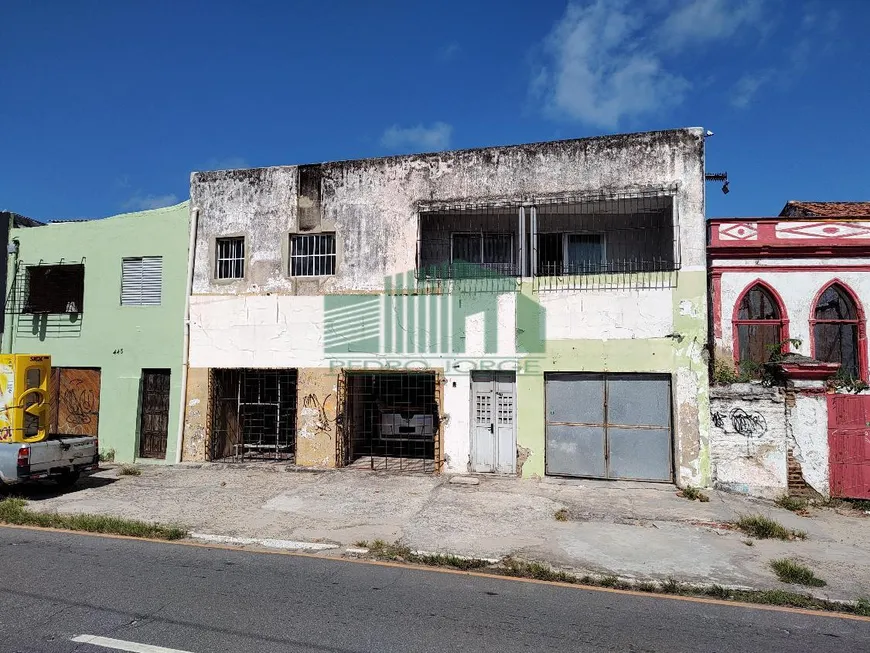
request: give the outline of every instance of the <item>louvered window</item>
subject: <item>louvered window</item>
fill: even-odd
[[[152,306],[161,304],[162,276],[162,257],[151,257],[125,258],[122,261],[122,280],[121,305],[139,305]]]

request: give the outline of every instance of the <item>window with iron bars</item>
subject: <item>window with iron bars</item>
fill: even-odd
[[[543,202],[525,206],[489,207],[471,206],[421,212],[418,251],[418,277],[425,279],[455,279],[498,275],[510,277],[540,277],[542,288],[556,283],[547,279],[596,275],[616,275],[627,278],[637,273],[664,273],[679,269],[679,239],[673,196],[660,191],[655,192]],[[624,285],[637,285],[637,279]]]
[[[244,237],[227,237],[216,239],[215,266],[215,278],[220,280],[223,279],[240,279],[244,278],[245,270],[245,241]]]
[[[304,234],[300,235],[294,234],[290,236],[290,276],[299,277],[327,276],[335,274],[336,266],[336,246],[334,233],[323,233],[319,234]]]

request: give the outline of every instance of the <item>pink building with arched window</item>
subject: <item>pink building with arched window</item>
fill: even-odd
[[[708,221],[708,252],[712,354],[711,423],[711,472],[716,487],[773,498],[784,493],[870,499],[870,404],[866,307],[870,306],[870,202],[790,202],[777,217],[715,218]],[[780,364],[772,383],[758,383],[772,357]]]
[[[840,363],[840,376],[869,381],[865,307],[870,303],[870,202],[800,202],[790,201],[777,217],[741,218],[716,218],[709,220],[708,254],[711,292],[712,333],[715,358],[732,361],[738,368],[750,373],[769,359],[771,351],[781,346],[783,352],[796,352],[825,362]]]

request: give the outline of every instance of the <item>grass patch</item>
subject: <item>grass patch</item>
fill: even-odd
[[[825,581],[815,576],[814,572],[809,568],[795,561],[788,559],[775,559],[770,562],[770,565],[781,582],[796,584],[813,587],[822,587],[826,585]]]
[[[850,499],[845,501],[854,509],[861,511],[870,511],[870,500],[856,499]]]
[[[115,449],[110,449],[105,451],[104,451],[99,454],[99,462],[114,462],[115,454]]]
[[[794,497],[784,494],[779,497],[775,500],[775,504],[780,507],[793,512],[805,512],[808,506],[808,501],[805,499]]]
[[[708,495],[707,495],[698,488],[688,485],[679,492],[678,491],[678,496],[685,498],[691,501],[709,502],[710,500]]]
[[[568,517],[569,515],[567,509],[561,508],[555,512],[554,516],[557,521],[564,522],[568,521]]]
[[[0,523],[62,529],[95,533],[114,534],[127,536],[171,540],[183,539],[188,536],[188,531],[182,527],[165,525],[102,515],[78,514],[72,515],[36,512],[28,509],[24,500],[19,498],[8,498],[0,501]]]
[[[777,521],[761,515],[746,515],[740,517],[735,524],[736,527],[748,535],[761,539],[775,539],[786,540],[805,539],[807,534],[803,531],[799,531],[788,529],[783,526]]]
[[[413,552],[409,547],[399,542],[390,544],[382,540],[378,539],[370,543],[363,543],[369,550],[369,554],[383,560],[401,561],[429,566],[446,567],[463,570],[479,569],[492,565],[488,561],[449,554],[432,553],[434,554]]]
[[[118,474],[124,476],[137,476],[141,475],[141,470],[136,466],[132,464],[122,464],[118,470]]]

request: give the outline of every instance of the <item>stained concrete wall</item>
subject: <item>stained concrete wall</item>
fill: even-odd
[[[711,422],[710,442],[713,482],[716,487],[755,496],[775,498],[789,491],[789,462],[799,465],[803,482],[823,497],[829,495],[827,420],[827,395],[819,390],[818,382],[812,382],[805,387],[764,387],[757,383],[738,384],[712,387],[710,400]]]
[[[711,421],[710,442],[713,479],[716,487],[755,496],[774,498],[787,491],[787,435],[785,401],[785,394],[780,387],[764,388],[757,384],[736,384],[729,386],[712,388],[710,401]]]
[[[336,435],[337,403],[338,397],[335,371],[325,368],[299,369],[297,379],[299,391],[305,396],[299,396],[297,412],[296,463],[303,466],[334,467],[336,463]]]
[[[702,349],[707,341],[706,308],[703,135],[700,128],[516,146],[322,164],[319,226],[305,207],[305,224],[300,224],[300,206],[306,205],[298,189],[299,169],[294,166],[265,169],[196,173],[191,178],[192,205],[201,209],[191,305],[191,366],[202,367],[363,368],[389,359],[391,365],[444,369],[444,448],[448,471],[467,472],[471,455],[469,367],[485,364],[520,369],[531,356],[515,346],[528,325],[520,325],[515,299],[521,294],[542,307],[541,335],[547,352],[534,354],[535,369],[517,377],[517,435],[524,476],[544,475],[543,372],[548,371],[664,372],[673,376],[676,478],[681,484],[709,482],[707,368]],[[623,275],[621,286],[606,290],[538,291],[526,280],[498,299],[497,351],[486,350],[483,318],[470,314],[460,332],[462,362],[430,346],[435,335],[419,325],[393,324],[392,334],[415,332],[406,347],[380,349],[377,355],[350,351],[339,360],[324,351],[330,329],[324,297],[342,294],[375,294],[381,315],[398,315],[413,298],[388,299],[382,294],[390,280],[415,269],[420,211],[471,205],[517,205],[588,196],[628,194],[652,190],[674,195],[681,269],[666,284],[635,290],[648,281],[641,275]],[[287,256],[289,233],[335,231],[337,243],[336,275],[309,279],[289,278]],[[245,234],[247,265],[245,279],[228,282],[213,280],[215,238]],[[374,324],[384,342],[383,323]],[[300,382],[299,397],[309,394]]]
[[[289,233],[301,233],[298,218],[298,166],[193,173],[191,177],[191,203],[200,210],[193,294],[262,294],[273,293],[310,294],[383,290],[385,277],[415,269],[418,231],[417,211],[427,206],[474,203],[523,202],[528,204],[572,193],[615,193],[677,186],[681,259],[684,270],[705,268],[705,227],[703,218],[703,131],[698,128],[418,155],[322,163],[322,220],[319,228],[304,232],[335,231],[339,261],[334,276],[313,280],[288,277],[287,246]],[[248,263],[245,279],[231,282],[213,280],[215,237],[245,234]]]

